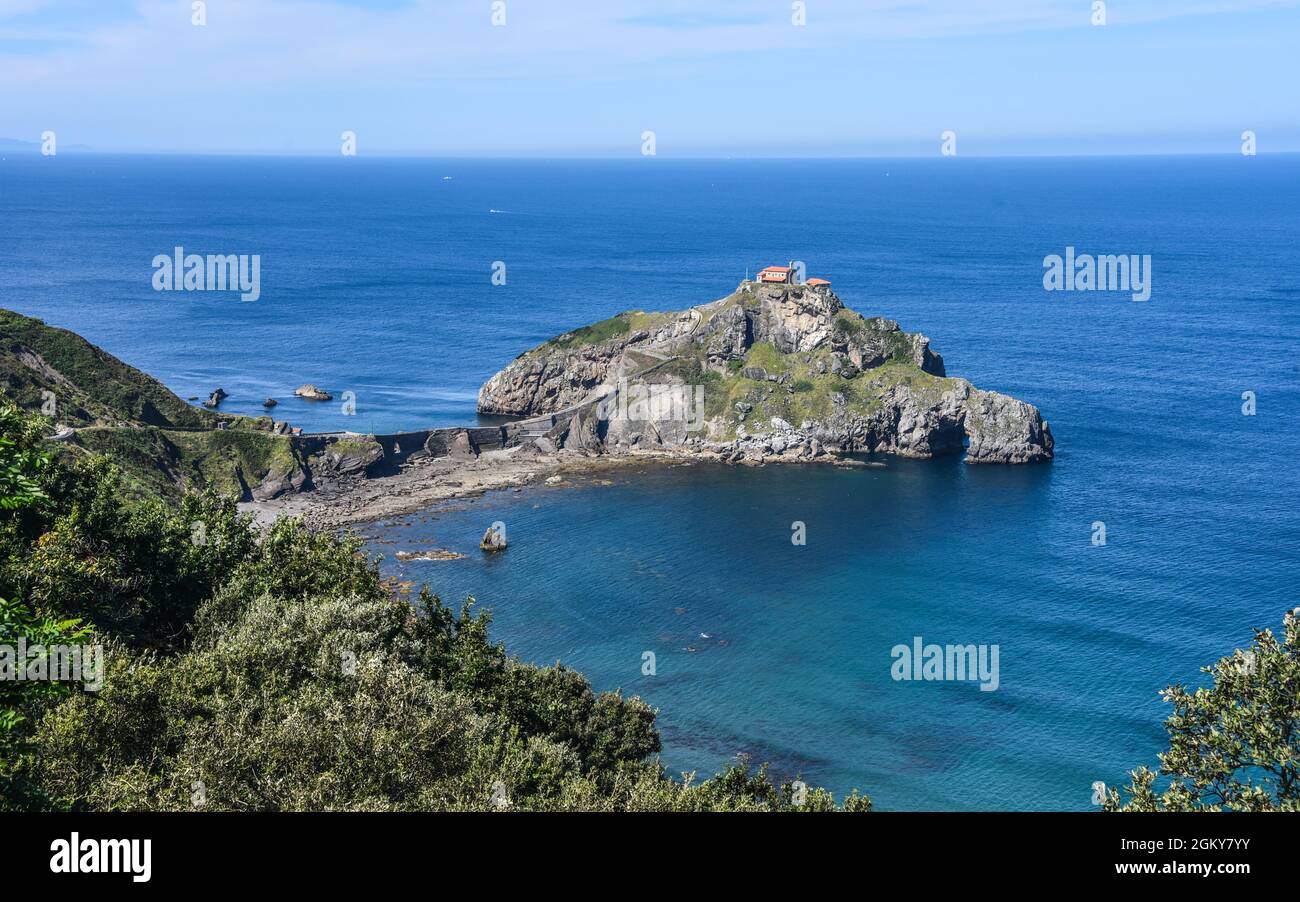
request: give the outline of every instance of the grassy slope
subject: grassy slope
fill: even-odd
[[[951,380],[930,375],[910,362],[891,361],[847,379],[836,375],[818,375],[814,367],[817,359],[829,359],[829,352],[782,355],[770,344],[760,343],[753,346],[738,369],[759,366],[772,374],[789,374],[792,380],[788,385],[750,379],[737,372],[725,376],[704,370],[693,360],[674,362],[675,371],[690,383],[705,385],[705,417],[710,420],[721,417],[727,422],[722,438],[734,438],[736,425],[743,422],[751,432],[768,431],[771,418],[779,417],[797,427],[805,420],[826,421],[836,409],[833,398],[837,394],[844,398],[843,412],[856,415],[868,415],[880,409],[880,396],[890,387],[902,383],[935,399],[950,386]],[[735,408],[736,403],[748,404],[753,408],[742,416]]]
[[[638,331],[656,328],[672,320],[678,314],[670,313],[648,313],[641,311],[625,311],[614,316],[560,335],[527,352],[529,355],[576,349],[581,347],[594,345]]]
[[[213,427],[223,416],[189,405],[156,380],[107,353],[72,332],[48,326],[41,321],[0,308],[0,387],[24,409],[40,410],[46,390],[54,393],[57,404],[56,421],[70,425],[142,424],[163,427]],[[45,374],[23,363],[23,357],[35,352],[55,373]]]
[[[779,417],[797,427],[805,420],[826,420],[835,410],[833,395],[842,395],[846,414],[869,415],[880,408],[880,397],[888,388],[903,382],[926,397],[935,399],[952,385],[953,380],[927,374],[912,362],[910,340],[904,332],[886,332],[878,328],[879,318],[869,319],[847,308],[836,314],[835,330],[852,336],[875,330],[885,335],[892,352],[886,363],[847,378],[816,372],[819,361],[829,368],[833,353],[827,344],[810,353],[783,354],[769,343],[759,342],[750,347],[743,361],[731,361],[726,375],[707,370],[702,350],[692,356],[685,356],[655,370],[656,374],[676,374],[691,384],[705,385],[705,419],[720,418],[726,423],[721,438],[735,438],[735,427],[743,422],[752,433],[769,429],[771,417]],[[728,305],[755,306],[758,302],[752,291],[740,291],[704,311],[706,322]],[[743,369],[761,366],[769,375],[790,375],[790,387],[747,378],[742,373]],[[738,402],[751,405],[752,409],[741,417],[735,407]]]
[[[24,409],[39,412],[46,397],[43,392],[54,392],[57,407],[53,422],[79,428],[76,437],[64,447],[109,455],[124,470],[129,488],[139,494],[173,495],[182,488],[212,487],[224,493],[238,493],[261,482],[268,473],[291,474],[303,466],[290,437],[271,433],[272,421],[268,416],[255,419],[220,414],[188,404],[157,381],[69,331],[48,326],[41,321],[0,308],[0,392]],[[223,421],[228,428],[215,429]]]
[[[291,437],[251,428],[202,431],[165,430],[154,427],[93,427],[79,430],[69,447],[109,456],[123,469],[128,486],[138,495],[174,495],[185,489],[213,488],[222,493],[244,496],[245,490],[258,486],[268,474],[286,475],[302,469],[303,463]]]
[[[126,472],[128,483],[138,493],[171,495],[184,488],[213,487],[224,493],[242,494],[273,472],[281,476],[299,471],[304,464],[291,438],[270,433],[271,418],[252,419],[223,415],[189,405],[156,380],[99,349],[76,334],[0,308],[0,391],[28,410],[40,410],[44,391],[54,391],[58,404],[57,423],[81,427],[72,447],[112,456]],[[909,342],[903,333],[888,333],[895,352],[886,364],[850,378],[817,374],[817,362],[829,364],[832,352],[825,346],[812,353],[783,355],[767,342],[751,346],[744,361],[733,361],[726,375],[706,369],[702,351],[654,367],[658,374],[673,374],[705,387],[706,418],[722,420],[724,437],[732,437],[741,421],[754,432],[768,428],[772,417],[779,417],[797,426],[804,420],[825,420],[835,410],[834,395],[843,396],[846,412],[867,414],[878,408],[880,393],[900,381],[937,396],[951,381],[926,374],[911,362]],[[528,354],[574,349],[667,324],[679,314],[629,311],[551,339]],[[836,316],[836,329],[851,335],[874,328],[874,322],[847,308]],[[789,374],[793,388],[743,377],[740,370],[756,365],[775,375]],[[739,292],[703,310],[705,323],[726,305],[758,303],[752,292]],[[23,362],[34,352],[54,372],[44,373]],[[735,409],[737,401],[753,406],[742,418]],[[224,420],[228,429],[214,428]],[[198,426],[208,431],[186,432]]]
[[[847,308],[837,313],[834,329],[849,339],[872,331],[883,336],[891,352],[885,364],[848,378],[817,374],[818,361],[829,367],[832,355],[828,345],[808,354],[782,354],[769,343],[758,343],[750,348],[744,361],[732,361],[727,374],[714,373],[706,368],[702,349],[666,364],[647,361],[657,376],[674,374],[693,384],[705,385],[706,418],[725,420],[723,438],[734,438],[736,426],[742,421],[753,431],[770,428],[770,419],[777,416],[797,426],[804,420],[825,420],[835,409],[833,396],[842,395],[846,413],[867,415],[879,409],[881,393],[900,382],[935,398],[950,387],[951,380],[927,374],[913,363],[911,342],[906,333],[881,329],[881,318],[867,318]],[[527,352],[525,356],[569,351],[664,325],[681,314],[672,312],[652,313],[628,311],[563,334]],[[752,287],[738,291],[719,302],[701,307],[701,329],[726,306],[758,307],[760,301]],[[793,394],[784,386],[745,378],[740,371],[756,365],[775,375],[790,374]],[[752,405],[753,409],[741,418],[734,407],[738,401]]]

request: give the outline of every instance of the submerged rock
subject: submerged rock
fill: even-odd
[[[395,553],[396,559],[404,561],[418,560],[441,561],[461,559],[466,555],[459,553],[440,549],[438,550],[412,552],[400,551]]]

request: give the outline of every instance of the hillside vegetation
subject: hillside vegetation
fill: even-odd
[[[0,388],[24,410],[40,410],[52,393],[56,405],[55,420],[71,426],[149,425],[159,427],[214,428],[221,419],[231,419],[186,403],[154,378],[126,364],[72,332],[8,310],[0,309]]]
[[[1051,461],[1055,439],[1037,407],[1009,396],[976,388],[967,380],[947,376],[945,363],[924,334],[904,332],[896,321],[852,311],[827,285],[745,282],[723,299],[674,312],[628,312],[564,333],[524,353],[494,375],[480,389],[477,406],[480,413],[531,417],[541,414],[562,415],[541,447],[594,452],[655,447],[699,450],[730,462],[806,461],[862,452],[918,457],[963,453],[970,463],[1020,464]],[[686,416],[671,403],[666,410],[624,403],[657,390],[660,398],[691,398]]]
[[[0,682],[0,808],[104,810],[826,810],[836,807],[829,793],[774,782],[742,760],[708,781],[672,780],[659,764],[655,712],[639,699],[594,691],[583,676],[562,666],[538,667],[514,661],[489,638],[490,617],[467,602],[448,608],[425,587],[414,602],[361,553],[358,540],[306,530],[297,520],[282,520],[261,537],[237,513],[231,498],[187,492],[178,503],[126,500],[120,471],[106,456],[56,457],[44,450],[41,437],[49,423],[0,405],[0,642],[102,643],[107,660],[98,692],[68,683]],[[846,810],[868,810],[871,802],[855,793],[843,802]]]
[[[61,446],[66,454],[108,453],[122,470],[124,490],[136,497],[158,493],[175,498],[187,490],[213,489],[224,495],[233,492],[246,500],[266,478],[292,479],[310,466],[296,450],[291,437],[274,433],[271,417],[252,418],[222,414],[187,403],[154,378],[121,361],[72,332],[0,308],[0,393],[26,412],[47,414],[52,421],[51,431],[62,427],[74,430]]]

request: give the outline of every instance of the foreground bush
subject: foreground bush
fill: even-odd
[[[13,585],[0,581],[0,808],[38,808],[49,802],[38,787],[14,771],[16,762],[28,749],[25,740],[27,723],[32,715],[69,691],[68,685],[54,681],[29,681],[19,679],[18,668],[26,669],[26,662],[16,658],[18,648],[40,648],[54,644],[72,646],[84,644],[91,631],[74,618],[65,618],[46,612],[36,612],[15,597]],[[28,510],[48,500],[38,480],[49,464],[50,456],[40,450],[39,423],[24,418],[11,406],[0,406],[0,504],[4,531],[0,536],[6,550],[22,547],[15,531]]]
[[[1211,686],[1190,691],[1184,686],[1169,687],[1160,694],[1174,709],[1165,723],[1170,742],[1169,752],[1161,753],[1159,773],[1143,766],[1132,773],[1125,800],[1114,790],[1107,795],[1106,810],[1141,811],[1300,811],[1300,608],[1286,613],[1282,641],[1267,629],[1257,631],[1250,650],[1238,650],[1202,671],[1214,677]],[[1163,791],[1155,787],[1160,777],[1166,778]]]
[[[638,698],[594,693],[584,676],[561,666],[541,668],[516,662],[489,638],[490,617],[467,603],[455,611],[425,589],[413,607],[360,551],[359,541],[310,531],[297,521],[282,521],[259,538],[229,500],[189,495],[180,505],[126,501],[119,471],[105,458],[51,459],[39,451],[39,423],[9,411],[0,420],[8,445],[0,445],[0,474],[13,463],[8,492],[22,501],[0,510],[0,596],[23,599],[26,620],[86,638],[77,618],[97,627],[91,640],[107,645],[107,667],[98,693],[70,687],[22,699],[26,718],[12,723],[0,766],[0,790],[8,807],[104,810],[824,810],[836,807],[828,792],[811,790],[797,803],[791,785],[778,787],[744,760],[704,783],[668,779],[655,757],[661,748],[653,711]],[[871,802],[854,793],[843,807],[867,811]]]

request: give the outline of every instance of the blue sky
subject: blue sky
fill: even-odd
[[[102,151],[338,154],[342,130],[356,131],[359,154],[640,156],[642,131],[655,131],[658,156],[934,155],[944,130],[956,131],[960,155],[1237,152],[1243,130],[1256,131],[1261,153],[1300,150],[1300,3],[1289,0],[1107,0],[1105,26],[1091,25],[1093,0],[805,0],[806,25],[794,25],[791,0],[505,0],[506,25],[492,25],[492,0],[206,0],[207,26],[192,25],[192,0],[0,0],[0,138],[36,141],[46,128],[56,131],[62,148],[81,144]]]

